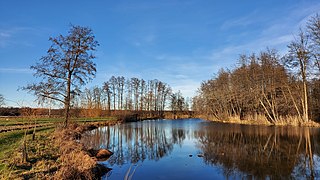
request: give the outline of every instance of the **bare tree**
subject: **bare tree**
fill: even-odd
[[[21,89],[31,92],[39,98],[50,99],[55,100],[64,104],[65,114],[65,126],[67,126],[70,116],[70,103],[73,95],[78,93],[80,91],[80,87],[84,85],[95,76],[96,70],[96,65],[92,60],[96,58],[92,53],[95,51],[97,46],[99,45],[95,38],[91,29],[87,27],[75,26],[71,26],[67,36],[61,35],[57,37],[48,39],[53,43],[47,52],[47,55],[42,57],[36,65],[30,67],[35,71],[34,76],[43,79],[38,83],[29,84]]]
[[[173,93],[172,92],[171,97],[170,101],[171,99],[170,107],[171,105],[171,110],[174,112],[180,111],[180,112],[184,110],[185,110],[185,103],[184,105],[185,101],[185,98],[183,97],[181,92],[179,90],[177,93]]]
[[[319,79],[320,73],[320,18],[319,14],[317,14],[308,21],[307,29],[310,36],[311,41],[312,57],[314,66],[317,72],[318,77]]]
[[[132,87],[133,91],[134,99],[134,110],[136,110],[136,112],[139,108],[139,94],[140,80],[137,78],[131,78]]]
[[[126,110],[133,110],[133,106],[132,93],[133,91],[132,84],[130,79],[127,79],[125,85],[126,90],[125,107]]]
[[[308,67],[310,64],[311,54],[308,48],[309,44],[308,39],[309,41],[309,36],[308,36],[301,30],[299,34],[294,41],[292,41],[288,47],[289,48],[289,52],[287,58],[287,64],[293,68],[298,68],[298,71],[302,79],[302,83],[303,101],[302,103],[303,107],[303,119],[306,123],[309,120],[308,115],[308,98],[307,79]]]
[[[3,95],[1,93],[0,95],[0,106],[1,108],[4,104],[5,106],[5,100]]]
[[[309,102],[311,106],[310,108],[311,112],[311,116],[312,115],[314,119],[320,119],[320,108],[319,110],[320,102],[320,18],[319,14],[314,15],[316,16],[310,18],[307,25],[307,32],[309,33],[311,42],[311,46],[310,46],[312,57],[312,61],[311,65],[313,72],[313,78],[310,84],[310,97]]]
[[[115,76],[112,76],[109,80],[109,82],[111,87],[111,91],[112,93],[111,92],[113,99],[113,110],[116,110],[116,93],[117,79]]]
[[[97,109],[101,110],[102,108],[102,95],[103,97],[102,89],[98,87],[94,87],[92,92],[93,94],[94,108]]]
[[[109,82],[105,82],[103,86],[103,90],[105,91],[107,100],[107,108],[110,113],[111,107],[111,93],[110,86],[110,82],[108,81]]]
[[[146,102],[147,104],[147,110],[150,111],[152,110],[154,95],[153,88],[154,90],[154,81],[152,80],[148,80],[147,91],[146,90],[147,94]]]
[[[140,85],[140,111],[144,110],[145,106],[144,107],[146,92],[145,93],[146,87],[146,81],[142,79],[139,81],[141,82]]]
[[[124,93],[125,79],[123,76],[119,76],[118,78],[117,76],[117,80],[119,85],[119,89],[118,93],[120,96],[120,109],[123,109],[123,99]]]

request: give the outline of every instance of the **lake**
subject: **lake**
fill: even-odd
[[[149,120],[138,122],[127,123],[108,127],[101,127],[87,133],[81,140],[87,147],[92,147],[96,149],[102,148],[106,148],[115,153],[106,161],[100,163],[112,169],[103,179],[293,179],[320,179],[320,139],[319,128],[291,127],[275,127],[229,124],[218,123],[199,119],[180,119],[178,120]]]

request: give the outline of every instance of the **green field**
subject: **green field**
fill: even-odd
[[[3,126],[11,126],[20,125],[37,124],[56,123],[63,123],[64,119],[62,118],[35,118],[21,117],[11,118],[1,117],[0,120],[0,127]],[[80,123],[85,122],[98,122],[106,120],[115,120],[115,117],[99,117],[97,118],[72,118],[71,121]]]

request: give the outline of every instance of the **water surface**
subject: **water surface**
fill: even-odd
[[[199,119],[184,119],[182,120],[150,120],[146,121],[129,123],[107,127],[102,127],[89,132],[82,140],[86,146],[96,148],[107,148],[115,153],[110,159],[101,163],[112,169],[103,179],[123,179],[127,178],[138,179],[293,179],[320,179],[320,160],[319,156],[320,148],[319,128],[279,127],[253,126],[217,123],[206,121]]]

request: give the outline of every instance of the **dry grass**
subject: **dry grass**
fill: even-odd
[[[1,173],[0,179],[31,179],[29,178],[38,179],[49,179],[53,172],[57,170],[57,166],[56,160],[58,157],[57,149],[52,142],[49,135],[53,131],[51,130],[43,132],[36,133],[36,137],[34,141],[32,141],[32,135],[27,135],[27,143],[28,161],[22,164],[22,148],[20,147],[14,150],[10,156],[3,161],[7,166],[3,168]]]
[[[254,116],[246,116],[244,120],[241,120],[239,116],[233,116],[227,117],[223,120],[219,120],[214,117],[210,116],[198,116],[198,118],[206,119],[218,122],[227,123],[245,124],[250,125],[265,125],[270,126],[268,125],[285,126],[297,126],[316,127],[320,127],[320,124],[316,122],[310,120],[309,122],[303,122],[300,117],[292,116],[279,117],[279,118],[275,123],[271,123],[266,117],[266,116],[261,115],[257,115],[256,119]]]
[[[71,124],[69,127],[62,129],[57,129],[53,135],[54,139],[56,145],[60,147],[59,150],[60,156],[58,159],[60,166],[58,170],[54,175],[54,179],[98,179],[101,177],[101,173],[103,173],[102,167],[97,164],[97,160],[95,157],[91,157],[87,149],[82,144],[77,141],[81,138],[81,134],[85,131],[98,127],[99,124],[94,124],[83,126],[79,126],[75,124]],[[115,122],[109,122],[108,126],[117,123]]]
[[[96,161],[87,154],[82,144],[76,142],[75,140],[78,139],[81,134],[80,127],[74,124],[73,124],[68,127],[64,129],[60,129],[56,130],[54,134],[55,144],[59,146],[59,150],[60,156],[58,159],[60,166],[58,170],[54,175],[54,179],[92,179],[93,175],[91,169],[95,167]]]
[[[4,171],[0,171],[0,179],[75,179],[100,179],[101,175],[109,170],[108,168],[98,165],[96,157],[91,157],[87,149],[78,141],[81,137],[81,134],[85,131],[90,130],[102,125],[104,126],[119,123],[115,121],[105,121],[103,122],[97,122],[82,124],[83,125],[72,124],[65,128],[56,128],[54,132],[52,131],[41,134],[36,134],[36,138],[35,141],[31,141],[32,135],[28,135],[27,145],[28,149],[28,161],[25,163],[21,163],[22,151],[20,148],[16,149],[12,155],[6,160],[5,164],[7,164]]]
[[[73,151],[69,152],[71,153],[64,154],[59,157],[58,161],[61,165],[58,171],[54,174],[54,179],[95,179],[95,174],[93,174],[93,170],[92,170],[96,165],[97,164],[95,160],[83,151],[80,151],[77,150]]]

